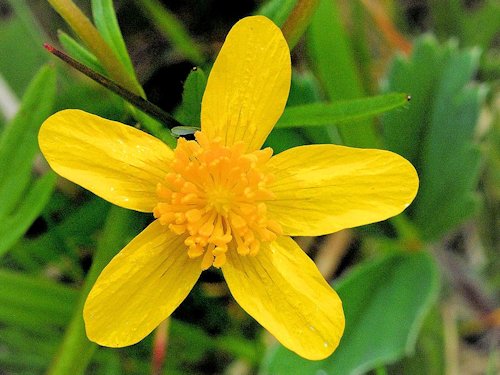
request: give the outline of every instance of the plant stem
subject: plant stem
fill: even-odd
[[[83,375],[97,347],[95,343],[90,342],[86,336],[83,318],[83,307],[88,294],[102,270],[123,245],[125,239],[130,230],[133,214],[131,211],[116,207],[112,207],[108,214],[105,226],[94,256],[93,262],[80,293],[79,299],[74,311],[71,321],[66,331],[58,352],[47,372],[47,375]]]
[[[169,127],[182,126],[182,124],[177,121],[169,114],[154,104],[122,87],[104,76],[72,58],[68,55],[49,44],[45,44],[44,46],[48,51],[56,56],[91,79],[112,91],[127,101],[141,110],[164,123]]]

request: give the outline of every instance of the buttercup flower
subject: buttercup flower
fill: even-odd
[[[123,347],[140,341],[173,312],[194,286],[202,271],[212,266],[220,268],[236,301],[287,348],[308,359],[321,359],[330,355],[338,345],[344,329],[344,317],[340,299],[319,273],[315,265],[289,236],[315,236],[386,219],[399,213],[408,206],[416,194],[418,179],[413,166],[400,156],[384,150],[358,149],[334,145],[310,145],[293,148],[273,156],[271,148],[259,149],[283,111],[288,96],[291,77],[290,52],[280,29],[264,16],[241,19],[230,31],[210,74],[202,102],[201,131],[196,133],[196,140],[180,139],[174,151],[159,140],[137,129],[77,110],[66,110],[56,113],[43,123],[39,136],[40,147],[49,164],[57,173],[117,205],[134,210],[153,213],[155,220],[117,255],[102,272],[89,295],[84,308],[84,318],[89,339],[104,346]]]

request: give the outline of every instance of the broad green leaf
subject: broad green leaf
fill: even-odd
[[[418,339],[414,354],[405,358],[393,366],[395,371],[390,373],[410,375],[419,375],[423,374],[430,375],[441,375],[446,373],[446,363],[444,331],[441,312],[439,306],[435,306],[429,313],[425,320]]]
[[[113,0],[91,0],[93,18],[97,29],[98,29],[101,35],[117,55],[121,62],[123,63],[131,77],[137,81],[134,68],[127,50],[116,16],[115,10],[113,4]]]
[[[328,99],[333,102],[339,100],[347,100],[366,96],[362,86],[346,33],[343,28],[339,11],[336,2],[329,0],[320,0],[320,3],[312,20],[307,37],[309,54],[319,78],[325,90]],[[361,120],[352,124],[346,125],[339,125],[338,129],[344,143],[349,146],[364,147],[377,147],[378,141],[373,126],[369,120]]]
[[[398,56],[393,62],[386,84],[385,91],[401,91],[409,93],[412,97],[411,104],[406,112],[397,111],[387,114],[383,117],[383,130],[385,145],[391,150],[405,157],[419,170],[421,169],[419,154],[429,121],[428,115],[433,103],[436,88],[440,77],[452,51],[456,47],[450,43],[442,48],[438,46],[437,41],[432,37],[427,35],[420,38],[415,42],[411,58],[407,60],[404,56]]]
[[[173,48],[178,51],[195,64],[200,65],[205,61],[205,58],[203,52],[197,42],[192,39],[182,22],[177,19],[175,15],[168,10],[159,0],[135,0],[139,9],[145,13],[146,17],[150,20],[172,45]]]
[[[358,266],[339,282],[336,288],[343,302],[346,319],[346,327],[344,335],[337,350],[327,359],[320,361],[306,361],[281,346],[271,350],[263,365],[263,373],[276,375],[343,374],[341,375],[362,374],[385,364],[393,362],[406,355],[410,355],[414,350],[419,330],[426,315],[438,296],[439,276],[434,260],[425,252],[417,253],[398,253]]]
[[[478,66],[479,60],[479,51],[475,49],[460,51],[453,42],[440,46],[432,37],[426,36],[416,42],[412,56],[407,60],[400,58],[396,60],[389,75],[387,89],[410,92],[415,100],[407,113],[393,112],[386,115],[383,120],[384,133],[388,148],[408,158],[416,167],[420,177],[420,188],[416,199],[410,209],[411,216],[426,240],[435,240],[457,226],[475,213],[478,203],[474,190],[477,185],[481,156],[478,148],[474,141],[474,134],[481,107],[485,99],[486,91],[484,86],[471,84],[471,80]],[[440,215],[434,214],[437,208]],[[407,125],[401,130],[402,123]]]
[[[185,125],[199,127],[200,123],[201,103],[207,82],[206,74],[199,68],[194,68],[189,74],[184,84],[181,104],[176,111],[175,116],[178,121]]]
[[[263,15],[271,19],[274,23],[280,27],[283,25],[290,13],[297,3],[298,0],[271,0],[264,3],[256,12],[256,14]]]
[[[408,95],[395,93],[372,97],[328,103],[316,103],[287,107],[277,124],[276,127],[280,128],[316,126],[321,126],[341,123],[367,117],[371,117],[391,110],[406,105],[408,101]]]
[[[96,57],[86,48],[66,33],[60,30],[58,32],[58,38],[66,53],[78,61],[95,71],[101,74],[105,75],[105,70],[101,65]]]

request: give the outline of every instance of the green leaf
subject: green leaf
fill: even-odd
[[[63,341],[61,343],[59,354],[54,360],[48,372],[49,375],[83,374],[97,348],[97,344],[89,341],[85,333],[83,317],[83,307],[88,294],[100,273],[109,262],[119,251],[125,245],[125,241],[132,225],[133,212],[117,207],[112,207],[108,214],[103,234],[98,244],[91,268],[87,276],[83,287],[80,292],[78,300],[73,311],[73,315],[65,333]]]
[[[188,59],[198,65],[202,64],[205,60],[203,52],[196,42],[191,37],[183,24],[176,17],[173,13],[172,13],[157,0],[135,0],[139,9],[144,12],[148,19],[152,21],[157,28],[166,38],[172,45],[173,48],[183,54]]]
[[[181,104],[176,111],[175,118],[184,125],[199,127],[201,122],[200,118],[201,114],[201,104],[207,81],[206,75],[201,68],[194,68],[189,74],[184,84]]]
[[[287,107],[275,127],[282,128],[309,126],[321,126],[341,123],[367,117],[371,117],[391,110],[406,105],[409,97],[405,94],[395,93],[359,99],[342,101],[331,103],[314,103],[297,106]]]
[[[415,100],[406,114],[394,112],[385,115],[383,123],[385,138],[389,149],[401,154],[412,162],[420,175],[420,188],[417,197],[410,210],[411,216],[426,240],[435,240],[473,215],[478,207],[478,200],[474,193],[478,180],[481,157],[479,150],[474,141],[474,134],[481,106],[484,102],[487,90],[484,86],[474,85],[470,82],[479,64],[479,51],[475,49],[462,51],[458,50],[456,43],[451,42],[440,47],[432,37],[426,36],[417,41],[412,56],[407,60],[400,58],[396,60],[389,75],[388,90],[401,90],[410,92]],[[438,207],[440,215],[434,214]],[[401,130],[402,123],[407,125]]]
[[[99,30],[100,34],[117,55],[119,59],[125,66],[130,76],[136,81],[135,71],[129,55],[117,20],[115,11],[112,0],[91,0],[93,18],[97,29]]]
[[[2,204],[0,208],[0,216],[11,210],[12,206],[5,202],[17,201],[22,194],[25,187],[31,178],[31,168],[34,157],[38,150],[38,144],[37,139],[39,126],[47,118],[51,111],[54,103],[56,78],[54,69],[47,66],[42,68],[32,81],[23,97],[22,102],[17,114],[7,126],[5,131],[0,138],[0,200]]]
[[[6,128],[0,140],[0,200],[2,204],[0,208],[0,256],[4,253],[14,242],[22,236],[41,211],[48,200],[52,191],[55,180],[54,176],[47,175],[30,187],[32,179],[32,165],[34,157],[38,150],[37,138],[39,126],[48,116],[52,110],[55,94],[56,79],[54,69],[49,67],[43,67],[35,77],[25,93],[18,113]]]
[[[53,172],[49,172],[34,183],[28,192],[14,212],[2,218],[0,226],[0,256],[4,254],[13,244],[21,238],[38,216],[49,200],[55,186],[56,176]]]
[[[39,69],[49,58],[49,54],[42,48],[45,36],[42,29],[33,15],[27,2],[15,0],[7,0],[5,7],[12,7],[13,13],[9,16],[1,18],[0,25],[0,43],[1,47],[0,60],[0,73],[18,97],[22,96],[34,76]]]
[[[75,290],[55,283],[39,277],[33,277],[6,270],[0,270],[0,322],[2,326],[7,325],[14,325],[19,328],[25,329],[40,333],[55,328],[63,327],[70,319],[73,306],[76,301],[77,295]]]
[[[263,367],[264,373],[276,375],[311,374],[338,374],[347,375],[364,373],[408,355],[414,351],[416,340],[423,320],[438,296],[439,284],[439,275],[434,260],[425,252],[417,253],[397,253],[356,267],[340,282],[336,288],[343,302],[346,319],[346,330],[338,348],[333,355],[323,361],[307,361],[282,347],[270,351]]]
[[[417,342],[414,354],[404,359],[393,366],[395,371],[390,373],[410,375],[419,375],[423,374],[430,375],[441,375],[446,373],[446,363],[444,331],[440,306],[434,306],[429,313],[425,320]]]
[[[89,247],[95,242],[93,238],[97,230],[102,227],[109,207],[108,203],[96,197],[79,207],[74,207],[64,200],[64,209],[53,212],[48,212],[46,216],[60,216],[65,219],[50,226],[47,231],[34,239],[23,239],[13,246],[9,252],[9,261],[14,263],[16,267],[34,273],[38,272],[52,264],[57,264],[63,275],[66,267],[78,268],[79,273],[83,273],[79,264],[78,248],[82,246]],[[60,263],[66,262],[72,260],[63,267]]]
[[[83,64],[95,71],[101,74],[106,75],[105,71],[98,60],[91,52],[70,36],[66,33],[60,30],[58,32],[58,38],[65,51],[72,57]]]
[[[271,19],[274,23],[280,27],[282,26],[291,12],[299,0],[271,0],[264,3],[256,12],[256,14],[263,15]]]
[[[447,61],[455,46],[449,44],[440,49],[436,40],[428,35],[420,38],[415,42],[411,59],[399,56],[394,60],[386,84],[385,91],[401,91],[409,93],[412,97],[411,104],[406,112],[393,112],[383,117],[383,130],[385,145],[391,150],[405,157],[420,171],[420,155],[421,143],[424,138],[429,121],[428,114],[431,109],[437,84]]]
[[[321,92],[318,81],[311,72],[299,72],[293,71],[289,97],[286,105],[290,107],[313,103],[317,102],[321,100]],[[312,143],[321,144],[328,143],[341,144],[342,142],[337,128],[328,124],[328,126],[314,127],[305,127],[297,130],[307,138],[302,144],[307,143]],[[280,130],[272,130],[275,132]]]
[[[325,90],[328,99],[332,101],[352,99],[366,96],[362,86],[347,36],[342,26],[340,13],[335,2],[330,0],[321,0],[310,25],[307,37],[310,57],[319,78]],[[366,147],[375,147],[379,143],[376,134],[370,121],[362,120],[350,125],[339,125],[339,132],[345,144],[349,146]]]

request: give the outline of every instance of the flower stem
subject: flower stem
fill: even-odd
[[[131,104],[164,123],[170,128],[178,126],[182,126],[182,124],[177,121],[169,114],[154,104],[140,96],[136,95],[123,87],[110,80],[104,76],[72,58],[68,55],[49,44],[45,44],[44,47],[50,52],[71,66],[103,86],[117,94]]]
[[[83,308],[86,298],[97,278],[102,270],[112,258],[122,247],[125,239],[130,231],[133,215],[131,211],[116,207],[112,207],[109,211],[103,233],[97,246],[92,265],[86,278],[82,289],[70,323],[66,331],[58,352],[47,372],[47,375],[65,375],[70,374],[75,375],[84,374],[87,367],[97,347],[97,345],[89,341],[86,337],[83,318]]]
[[[153,344],[152,358],[151,365],[151,375],[161,375],[168,347],[169,339],[169,334],[170,318],[167,318],[156,328],[155,333]]]
[[[113,80],[117,82],[123,87],[137,95],[144,96],[144,92],[137,80],[131,77],[123,63],[118,58],[111,48],[102,37],[97,29],[83,12],[74,4],[72,0],[47,0],[51,5],[61,16],[92,52],[97,58]]]
[[[291,51],[297,43],[309,24],[314,13],[319,3],[319,0],[298,0],[282,27],[282,31],[289,45]]]

